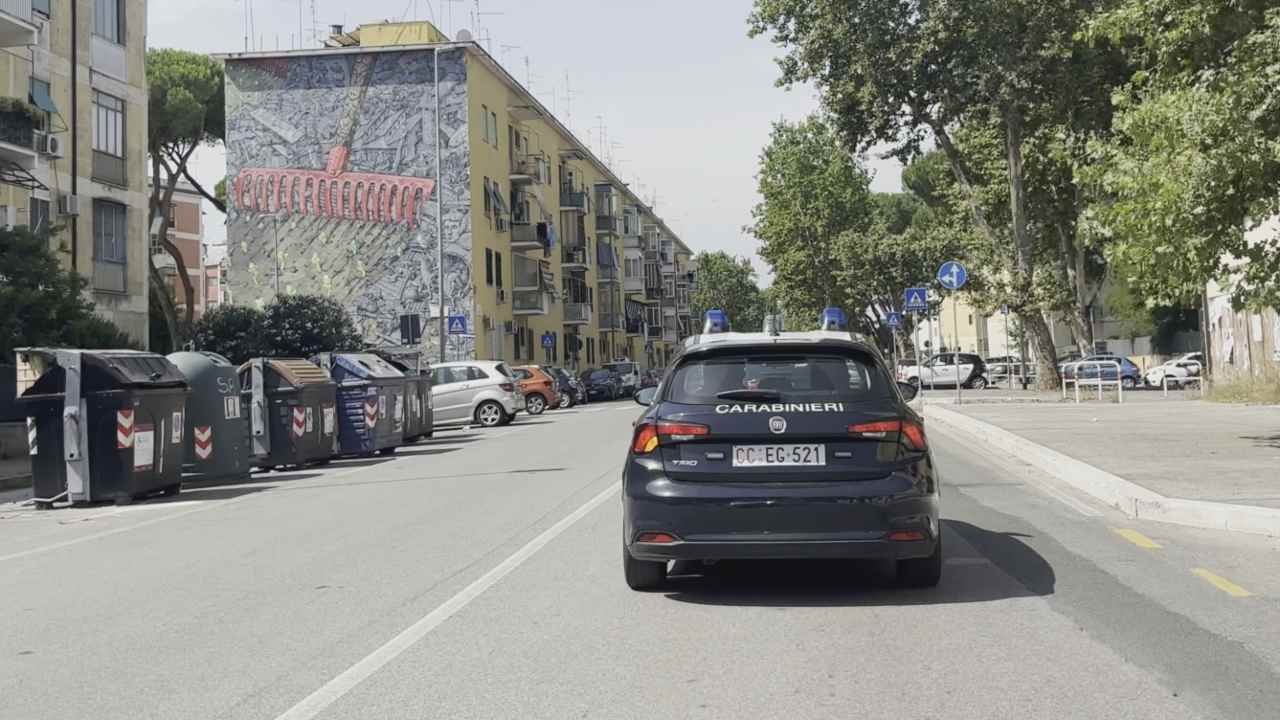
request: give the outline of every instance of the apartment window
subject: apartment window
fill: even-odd
[[[43,234],[50,230],[50,200],[31,197],[29,203],[29,227],[32,232],[36,234]]]
[[[483,203],[484,213],[486,217],[491,216],[492,204],[492,188],[490,180],[487,176],[483,178],[484,194],[484,198]]]
[[[490,114],[490,120],[492,128],[492,144],[496,150],[499,146],[498,121],[496,113],[491,111]]]
[[[98,36],[117,44],[123,44],[124,38],[123,4],[122,0],[94,0],[95,8],[93,33]]]
[[[485,252],[485,272],[486,284],[493,287],[494,281],[494,259],[492,249],[486,247]]]
[[[653,306],[646,306],[646,323],[650,326],[658,327],[661,323],[661,313],[660,308]]]
[[[125,293],[125,283],[127,264],[127,228],[126,224],[127,212],[125,205],[96,199],[93,208],[94,266],[94,289]]]
[[[502,254],[496,251],[494,259],[494,271],[496,286],[500,289],[504,287],[503,276],[503,271]]]
[[[35,128],[42,131],[48,131],[51,126],[51,110],[56,111],[51,98],[51,86],[49,82],[31,76],[29,91],[30,101],[41,110]]]
[[[121,99],[95,91],[93,95],[94,112],[92,130],[92,145],[94,153],[93,174],[96,179],[123,186],[126,182],[125,167],[125,125],[124,103]]]
[[[638,258],[627,258],[624,260],[625,270],[625,276],[627,279],[638,278],[641,274],[641,260]]]
[[[42,13],[47,17],[51,17],[51,0],[32,0],[32,9]]]

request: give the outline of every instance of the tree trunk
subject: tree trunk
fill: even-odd
[[[1032,308],[1019,312],[1018,316],[1037,362],[1037,385],[1040,389],[1055,390],[1061,386],[1061,378],[1058,368],[1055,348],[1048,324],[1041,313]]]
[[[170,340],[172,351],[178,350],[179,338],[177,322],[177,315],[173,300],[163,279],[154,263],[154,256],[148,254],[148,269],[150,280],[150,290],[159,301],[162,309],[162,314]]]
[[[189,328],[193,324],[195,294],[193,285],[180,250],[168,239],[168,231],[170,226],[168,208],[181,173],[195,148],[194,144],[176,158],[177,167],[171,168],[158,152],[152,153],[152,192],[150,200],[150,215],[148,225],[148,233],[158,217],[160,225],[156,232],[159,243],[173,259],[183,291],[185,303],[183,323]],[[175,333],[171,338],[175,345],[180,344],[181,337]],[[162,167],[168,177],[161,183],[161,171]],[[176,306],[173,310],[175,316],[172,325],[176,326]],[[172,307],[174,303],[169,303],[167,307]],[[203,266],[200,270],[203,279]]]
[[[1083,273],[1083,256],[1060,222],[1054,226],[1059,238],[1059,276],[1072,295],[1071,309],[1067,314],[1067,319],[1078,349],[1084,354],[1092,353],[1093,341],[1092,324],[1090,320],[1088,303],[1085,298],[1086,284],[1082,279]]]
[[[940,147],[947,158],[957,181],[964,191],[964,196],[973,216],[975,223],[991,243],[996,244],[997,238],[991,226],[988,222],[984,211],[977,201],[977,196],[972,183],[971,174],[963,156],[953,143],[945,128],[940,123],[934,123],[930,126]]]

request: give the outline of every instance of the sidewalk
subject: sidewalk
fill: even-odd
[[[1267,534],[1280,534],[1280,407],[1229,405],[1190,400],[1128,402],[1123,403],[1001,402],[926,405],[926,414],[934,424],[963,432],[997,450],[1014,454],[1049,474],[1129,513],[1184,524],[1235,529],[1246,526]]]

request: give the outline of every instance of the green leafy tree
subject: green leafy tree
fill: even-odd
[[[193,343],[197,349],[215,352],[238,364],[255,357],[263,357],[269,354],[264,348],[261,334],[265,317],[263,312],[253,307],[233,305],[221,305],[206,312],[196,324],[193,333]]]
[[[354,351],[364,348],[364,342],[349,314],[336,300],[322,296],[300,295],[283,295],[266,306],[258,334],[262,343],[263,354],[278,357],[309,357],[319,352]]]
[[[694,322],[699,324],[707,309],[718,308],[724,310],[735,328],[745,331],[757,331],[763,326],[764,302],[756,282],[755,272],[748,259],[735,257],[723,251],[699,253],[695,259],[697,269],[697,288],[690,298],[690,303]]]
[[[1093,32],[1124,46],[1140,70],[1117,97],[1116,134],[1110,141],[1094,143],[1090,179],[1113,201],[1096,212],[1097,220],[1116,240],[1110,248],[1111,260],[1126,269],[1125,283],[1152,305],[1197,304],[1207,280],[1217,280],[1231,287],[1236,305],[1280,305],[1280,233],[1246,241],[1245,229],[1280,212],[1280,66],[1280,8],[1268,0],[1120,0],[1095,21]]]
[[[51,346],[93,348],[136,348],[138,343],[110,322],[94,314],[94,304],[86,300],[85,289],[88,282],[76,272],[62,269],[46,238],[20,227],[0,230],[0,362],[12,362],[14,348],[28,346]]]
[[[180,338],[182,325],[192,326],[195,306],[195,289],[180,251],[169,238],[169,208],[177,182],[186,177],[210,202],[218,202],[191,177],[188,168],[189,159],[199,146],[217,143],[223,139],[225,132],[224,98],[225,80],[221,63],[205,55],[176,49],[153,49],[147,51],[146,68],[149,89],[148,112],[148,152],[151,165],[151,186],[148,229],[173,259],[185,301],[185,317],[179,322],[176,304],[154,262],[149,263],[151,291],[159,302],[170,338]]]
[[[869,177],[864,168],[840,144],[831,127],[816,115],[798,123],[775,122],[770,143],[761,154],[758,177],[758,191],[763,200],[754,208],[751,231],[760,242],[759,254],[773,269],[772,298],[780,305],[792,325],[815,323],[822,308],[835,305],[845,309],[855,321],[861,321],[858,302],[848,294],[836,271],[842,259],[841,237],[845,232],[866,230],[871,224]]]

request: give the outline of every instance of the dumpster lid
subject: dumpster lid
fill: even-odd
[[[79,354],[83,369],[96,369],[102,371],[111,384],[127,386],[186,386],[186,380],[181,371],[163,356],[149,352],[130,350],[88,350],[57,348],[17,348],[16,352],[22,365],[27,365],[29,369],[23,374],[29,375],[33,369],[36,377],[23,377],[28,388],[35,378],[58,365],[59,354]],[[26,387],[18,387],[19,392],[25,391]]]
[[[332,355],[332,365],[341,367],[357,377],[367,379],[390,378],[403,377],[403,373],[378,355],[371,353],[343,353]]]
[[[369,352],[374,353],[408,376],[430,373],[430,364],[419,348],[410,346],[388,346],[369,349]]]
[[[326,371],[314,364],[304,359],[298,358],[264,358],[265,365],[280,376],[290,384],[296,386],[301,386],[321,384],[332,384],[332,380]],[[252,362],[247,362],[239,367],[240,372],[246,371],[250,366]]]

